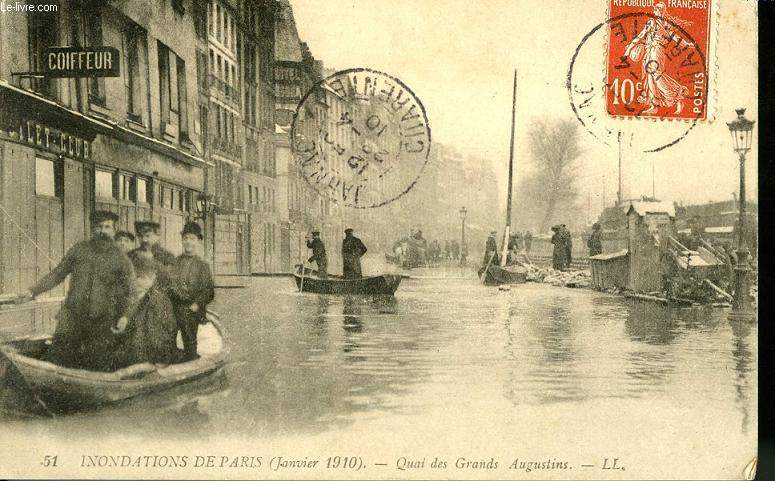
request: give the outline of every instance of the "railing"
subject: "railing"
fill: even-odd
[[[232,86],[228,84],[223,80],[219,78],[214,75],[210,75],[209,79],[210,81],[210,86],[223,94],[235,102],[240,102],[240,89],[236,87]]]

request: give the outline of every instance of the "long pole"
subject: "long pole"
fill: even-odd
[[[622,202],[622,166],[621,143],[621,130],[618,133],[618,184],[617,201],[617,205],[620,205]]]
[[[516,97],[517,87],[517,71],[515,68],[514,72],[513,85],[512,108],[511,130],[509,164],[508,185],[507,196],[507,204],[506,227],[504,233],[503,250],[503,254],[501,258],[501,266],[505,266],[507,260],[508,248],[508,242],[510,233],[512,210],[512,195],[513,185],[514,159],[515,129]]]

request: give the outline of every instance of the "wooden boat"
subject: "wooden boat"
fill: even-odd
[[[302,276],[301,266],[297,265],[297,269],[294,276],[297,287],[301,292],[307,292],[325,294],[375,295],[393,295],[399,286],[403,276],[391,274],[386,274],[355,279],[345,279],[341,276],[329,275],[327,279],[317,277],[318,271],[304,267],[304,275]]]
[[[479,274],[480,280],[483,276],[483,284],[488,285],[518,284],[527,282],[527,271],[524,267],[518,266],[508,266],[502,267],[498,265],[490,265],[486,273],[484,268],[479,268]]]
[[[146,363],[137,364],[112,372],[99,372],[63,367],[40,359],[50,344],[50,336],[17,339],[0,344],[0,352],[14,365],[29,387],[43,400],[49,400],[68,405],[90,406],[114,402],[152,392],[156,392],[216,373],[224,367],[228,352],[222,328],[214,315],[208,314],[209,323],[200,326],[198,337],[198,351],[201,357],[196,360],[163,366]]]

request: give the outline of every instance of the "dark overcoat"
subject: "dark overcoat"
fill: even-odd
[[[363,242],[355,236],[345,237],[343,241],[341,250],[343,262],[343,274],[345,278],[358,278],[362,277],[362,271],[360,259],[367,251],[367,249]]]
[[[52,345],[46,359],[64,366],[97,370],[108,370],[110,366],[110,357],[111,346],[115,339],[110,329],[119,318],[128,314],[134,271],[130,261],[111,239],[90,239],[74,245],[55,268],[30,289],[34,297],[54,288],[70,276],[68,292],[57,317],[58,322],[53,335]]]

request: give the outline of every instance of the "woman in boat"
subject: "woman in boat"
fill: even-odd
[[[172,304],[156,274],[157,266],[155,260],[138,257],[135,261],[135,277],[133,285],[132,303],[136,307],[128,323],[120,324],[112,331],[121,338],[114,354],[114,368],[119,369],[134,364],[146,362],[161,364],[169,364],[177,362],[181,359],[181,352],[176,346],[177,326]]]

